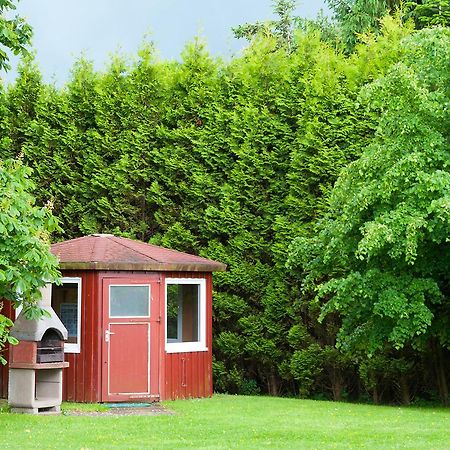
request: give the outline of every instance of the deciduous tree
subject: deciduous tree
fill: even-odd
[[[30,193],[34,189],[30,177],[31,171],[18,160],[7,160],[0,163],[0,299],[11,301],[15,307],[22,306],[23,312],[29,318],[40,318],[44,311],[36,307],[36,302],[40,297],[39,288],[58,279],[57,260],[50,252],[49,245],[49,233],[58,226],[48,207],[39,207],[34,204],[34,199]],[[15,342],[13,338],[8,336],[8,329],[13,323],[0,313],[0,352],[7,342]],[[6,362],[0,354],[0,362]]]
[[[381,107],[383,112],[379,122],[376,140],[367,147],[360,158],[343,171],[331,195],[330,211],[318,225],[316,237],[309,239],[298,239],[292,246],[291,261],[301,261],[308,273],[307,282],[318,282],[317,300],[323,302],[322,317],[336,311],[340,313],[343,321],[338,337],[340,347],[374,354],[388,346],[399,349],[408,345],[424,349],[428,346],[444,348],[450,348],[450,297],[449,284],[450,262],[450,119],[449,109],[450,63],[450,33],[448,29],[437,28],[422,31],[404,40],[405,54],[386,76],[373,83],[364,93],[374,107]],[[446,380],[438,384],[442,400],[446,402],[448,395]],[[438,378],[446,375],[441,360],[437,366]]]

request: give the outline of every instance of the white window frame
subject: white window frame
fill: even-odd
[[[109,284],[108,311],[108,317],[112,319],[129,318],[151,318],[151,300],[152,298],[151,285],[147,283],[148,284]],[[126,316],[111,316],[111,287],[148,287],[148,308],[147,315],[143,316],[128,315]]]
[[[166,353],[176,353],[197,352],[208,351],[206,344],[206,279],[202,278],[165,278],[165,285],[165,349]],[[167,337],[167,285],[179,285],[182,284],[199,285],[199,299],[198,312],[199,316],[198,320],[199,330],[199,340],[196,342],[168,342]],[[181,317],[179,314],[179,321]]]
[[[82,290],[82,279],[79,277],[63,277],[61,280],[61,285],[68,284],[77,284],[77,343],[69,343],[65,342],[64,347],[64,353],[81,353],[81,312],[82,302],[81,298]]]

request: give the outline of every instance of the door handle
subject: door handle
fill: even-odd
[[[111,330],[105,330],[105,342],[110,342],[110,335],[114,335],[116,333],[109,331]]]

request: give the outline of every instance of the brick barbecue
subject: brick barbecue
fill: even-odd
[[[9,379],[8,399],[12,412],[36,414],[46,412],[59,413],[62,399],[62,369],[69,365],[64,359],[64,342],[67,338],[67,331],[51,306],[51,285],[49,284],[41,290],[42,296],[39,306],[49,314],[38,320],[27,320],[22,313],[18,316],[10,334],[19,340],[19,344],[11,348]]]

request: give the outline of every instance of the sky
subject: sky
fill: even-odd
[[[61,84],[70,76],[70,70],[74,62],[81,54],[93,61],[96,68],[101,70],[108,61],[111,54],[119,51],[127,55],[135,55],[145,36],[154,42],[162,59],[174,59],[178,58],[185,44],[195,36],[200,35],[204,37],[212,54],[230,57],[246,45],[244,41],[235,39],[232,34],[231,27],[248,22],[270,19],[272,15],[271,0],[97,0],[21,0],[17,7],[17,13],[25,18],[34,29],[33,46],[36,52],[36,59],[46,81]],[[324,0],[304,0],[297,3],[296,15],[309,18],[314,18],[321,8],[327,11]],[[3,77],[8,81],[15,78],[15,69]]]

